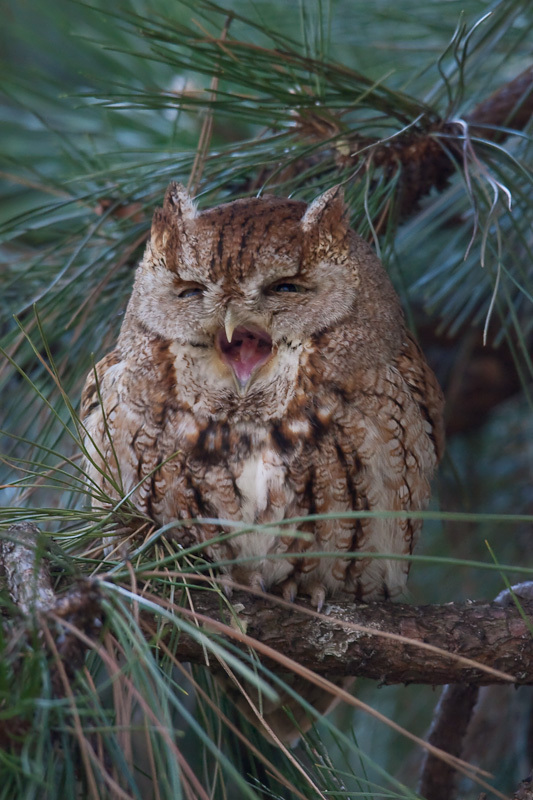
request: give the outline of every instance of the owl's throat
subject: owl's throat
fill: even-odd
[[[231,368],[240,388],[244,389],[249,383],[251,379],[257,372],[272,357],[272,339],[264,330],[250,326],[238,326],[233,331],[231,341],[229,341],[225,331],[221,329],[217,336],[217,347],[221,360]]]

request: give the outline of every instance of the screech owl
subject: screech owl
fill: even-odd
[[[399,301],[381,263],[366,242],[350,229],[341,189],[335,187],[310,203],[274,197],[242,199],[199,212],[182,186],[171,183],[162,207],[154,215],[150,240],[139,268],[116,348],[89,374],[82,398],[82,416],[87,432],[89,478],[109,496],[117,496],[106,471],[142,512],[161,525],[175,520],[205,518],[211,521],[174,530],[180,544],[206,543],[206,555],[215,561],[243,560],[222,568],[233,581],[280,592],[288,599],[307,594],[319,609],[327,596],[368,600],[395,597],[405,588],[407,561],[348,557],[351,552],[411,554],[421,523],[415,520],[386,518],[320,518],[354,510],[416,511],[426,506],[430,492],[429,482],[443,448],[442,394],[433,373],[406,327]],[[254,525],[274,522],[274,526],[210,543],[222,533],[216,518]],[[295,526],[308,537],[294,537],[294,525],[276,528],[276,522],[310,515],[320,516]],[[321,560],[317,551],[337,554]]]

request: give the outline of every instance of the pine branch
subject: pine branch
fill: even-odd
[[[521,782],[516,792],[513,796],[513,800],[533,800],[533,773]]]
[[[174,612],[237,644],[286,653],[289,646],[292,659],[299,664],[327,676],[359,676],[378,680],[381,684],[410,683],[430,684],[467,683],[478,686],[499,683],[533,684],[533,639],[528,618],[533,619],[533,601],[530,584],[523,584],[515,590],[523,600],[523,608],[517,608],[514,602],[474,602],[418,607],[405,604],[378,603],[367,605],[348,603],[329,604],[320,615],[306,603],[290,604],[274,596],[264,597],[250,591],[237,591],[233,596],[232,616],[227,609],[221,610],[220,594],[198,590],[186,593],[191,607],[172,606]],[[38,586],[46,585],[47,564],[39,553],[29,568],[27,558],[12,559],[12,541],[22,534],[21,547],[30,552],[30,537],[40,538],[36,526],[20,524],[8,530],[9,540],[3,542],[3,561],[9,592],[23,613],[28,614],[27,591],[18,595],[21,579]],[[96,580],[78,585],[52,605],[49,594],[45,613],[68,619],[82,629],[98,630],[99,598],[105,591]],[[193,635],[181,632],[178,654],[182,661],[205,664],[205,650],[202,642]],[[61,650],[72,659],[72,648],[63,644]],[[80,642],[76,642],[76,649],[79,658]]]
[[[36,525],[30,522],[23,521],[10,526],[6,538],[0,541],[0,574],[4,579],[10,596],[12,600],[23,615],[28,615],[34,610],[46,610],[52,608],[58,602],[52,587],[47,561],[43,558],[47,546],[40,532]]]
[[[476,133],[497,142],[502,142],[510,134],[506,131],[496,129],[503,127],[520,131],[527,126],[533,114],[533,64],[506,84],[499,88],[487,98],[478,104],[466,120]]]
[[[320,616],[307,603],[281,606],[278,598],[264,599],[240,591],[232,597],[239,624],[246,632],[247,641],[254,640],[285,653],[289,645],[293,661],[326,676],[355,675],[376,680],[383,684],[416,683],[435,685],[450,683],[470,683],[478,686],[509,681],[521,684],[533,684],[533,639],[530,628],[515,606],[503,607],[497,603],[475,602],[429,606],[383,603],[364,605],[338,603],[327,605]],[[232,623],[220,610],[220,600],[209,592],[193,592],[194,617],[209,627],[209,619],[228,626]],[[205,659],[201,647],[188,636],[181,636],[179,648],[180,657],[185,661],[204,663]],[[533,601],[528,600],[523,603],[524,612],[533,619]],[[468,659],[479,663],[479,668],[459,660]],[[429,652],[423,645],[428,645],[443,650]],[[482,667],[497,670],[500,674],[484,671]],[[214,630],[222,632],[219,624]]]
[[[344,169],[364,165],[363,175],[370,166],[384,169],[388,181],[400,170],[400,178],[398,187],[397,212],[404,218],[417,211],[419,201],[434,188],[442,192],[456,168],[456,164],[463,161],[463,138],[474,136],[500,143],[504,141],[515,131],[523,131],[533,115],[533,66],[530,66],[514,79],[506,83],[475,107],[465,118],[464,123],[449,119],[441,119],[426,115],[415,125],[385,142],[355,135],[342,135],[341,113],[309,110],[300,111],[295,118],[295,127],[302,137],[318,142],[333,138],[333,150],[336,167]],[[290,167],[295,172],[303,170],[299,160]],[[326,150],[319,156],[326,161],[331,157],[331,150]],[[281,172],[281,179],[287,176]]]
[[[478,696],[478,687],[467,684],[445,686],[435,711],[435,717],[428,736],[429,743],[456,757],[461,757],[464,739]],[[425,750],[417,792],[427,800],[452,800],[455,796],[456,770],[448,763]]]
[[[58,596],[53,589],[48,562],[46,541],[39,529],[34,523],[23,521],[10,526],[5,537],[0,539],[0,576],[18,613],[26,618],[35,613],[40,624],[50,614],[75,624],[78,629],[94,636],[99,633],[103,616],[97,583],[89,581],[74,584],[65,595]],[[56,629],[56,645],[58,654],[69,675],[73,676],[76,669],[82,666],[87,650],[77,637]],[[58,691],[60,684],[54,670],[52,677],[54,688]],[[20,631],[16,631],[13,637],[18,638]]]
[[[478,700],[479,687],[469,684],[446,685],[435,710],[432,724],[427,739],[430,744],[456,757],[462,757],[464,740]],[[457,772],[450,763],[427,750],[424,753],[417,790],[426,800],[453,800],[456,796]],[[529,582],[514,587],[501,593],[496,599],[496,603],[505,607],[514,606],[517,596],[520,601],[533,599],[533,583]]]

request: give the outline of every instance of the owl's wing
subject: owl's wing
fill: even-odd
[[[104,494],[118,499],[117,487],[120,482],[113,442],[118,430],[123,422],[117,412],[119,397],[117,386],[117,379],[122,367],[120,356],[117,350],[113,350],[104,357],[87,376],[82,394],[80,418],[84,431],[84,442],[86,450],[86,460],[85,467],[90,487],[100,489]],[[93,499],[93,506],[103,505],[102,500]]]
[[[106,382],[105,377],[109,369],[119,363],[120,357],[117,350],[113,350],[104,357],[87,376],[82,393],[80,414],[81,420],[86,425],[90,416],[100,405],[100,397]]]
[[[437,459],[439,462],[443,454],[445,441],[443,412],[444,406],[444,396],[435,375],[427,363],[421,350],[411,334],[407,333],[404,346],[397,360],[396,367],[410,388],[423,416],[429,424],[428,434],[434,442]]]

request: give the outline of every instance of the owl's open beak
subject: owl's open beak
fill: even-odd
[[[252,325],[237,325],[235,316],[231,317],[229,310],[225,320],[225,328],[219,331],[216,338],[216,344],[222,361],[231,368],[241,390],[245,390],[253,376],[272,356],[272,339],[265,331]]]
[[[228,341],[230,343],[232,342],[233,334],[235,329],[238,325],[238,316],[234,310],[230,305],[227,309],[224,322],[225,333]]]

